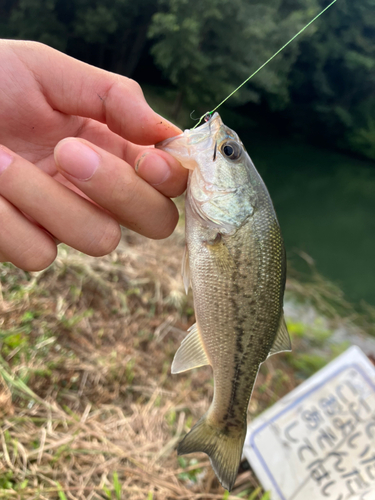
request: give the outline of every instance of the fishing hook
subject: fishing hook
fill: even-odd
[[[195,121],[199,120],[201,118],[194,118],[193,115],[195,112],[195,110],[193,110],[190,114],[190,118]]]

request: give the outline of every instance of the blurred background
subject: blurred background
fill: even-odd
[[[176,200],[182,217],[174,235],[164,242],[152,242],[125,230],[121,245],[112,255],[95,260],[61,245],[56,263],[42,273],[26,273],[4,263],[0,268],[0,372],[4,380],[0,395],[0,416],[3,409],[0,456],[0,498],[97,499],[189,499],[268,498],[245,463],[231,497],[223,493],[203,455],[176,458],[174,448],[178,440],[205,411],[212,396],[211,372],[206,368],[171,377],[170,364],[187,328],[194,322],[191,293],[186,298],[179,273],[184,243],[183,200]],[[273,357],[262,367],[248,414],[253,418],[354,342],[374,356],[375,284],[375,0],[338,1],[219,110],[226,124],[238,132],[270,191],[285,239],[289,264],[285,314],[293,343],[293,354]],[[199,116],[212,109],[330,2],[317,0],[0,0],[0,37],[40,41],[81,60],[139,81],[151,106],[183,128],[191,128]]]

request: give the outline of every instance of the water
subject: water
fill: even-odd
[[[286,245],[288,258],[298,267],[297,252],[302,250],[314,259],[318,271],[341,287],[349,299],[358,303],[362,300],[375,305],[375,163],[363,161],[331,151],[272,137],[256,136],[247,129],[247,133],[238,129],[239,134],[270,192],[279,220]]]

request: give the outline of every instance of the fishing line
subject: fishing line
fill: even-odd
[[[194,129],[201,123],[203,119],[208,119],[217,109],[231,97],[243,86],[252,78],[264,67],[283,50],[294,40],[307,28],[327,10],[338,0],[334,0],[325,8],[306,25],[297,33],[284,45],[273,55],[241,84],[221,102],[212,110],[202,115],[197,123],[193,128]]]

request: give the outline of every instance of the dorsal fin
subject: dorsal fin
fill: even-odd
[[[197,322],[188,329],[189,334],[185,337],[176,353],[172,364],[171,373],[174,374],[186,371],[197,367],[206,365],[210,363],[206,354],[197,324]]]
[[[290,351],[292,350],[291,341],[288,332],[283,313],[280,320],[279,328],[275,339],[269,354],[268,357],[279,352]]]

